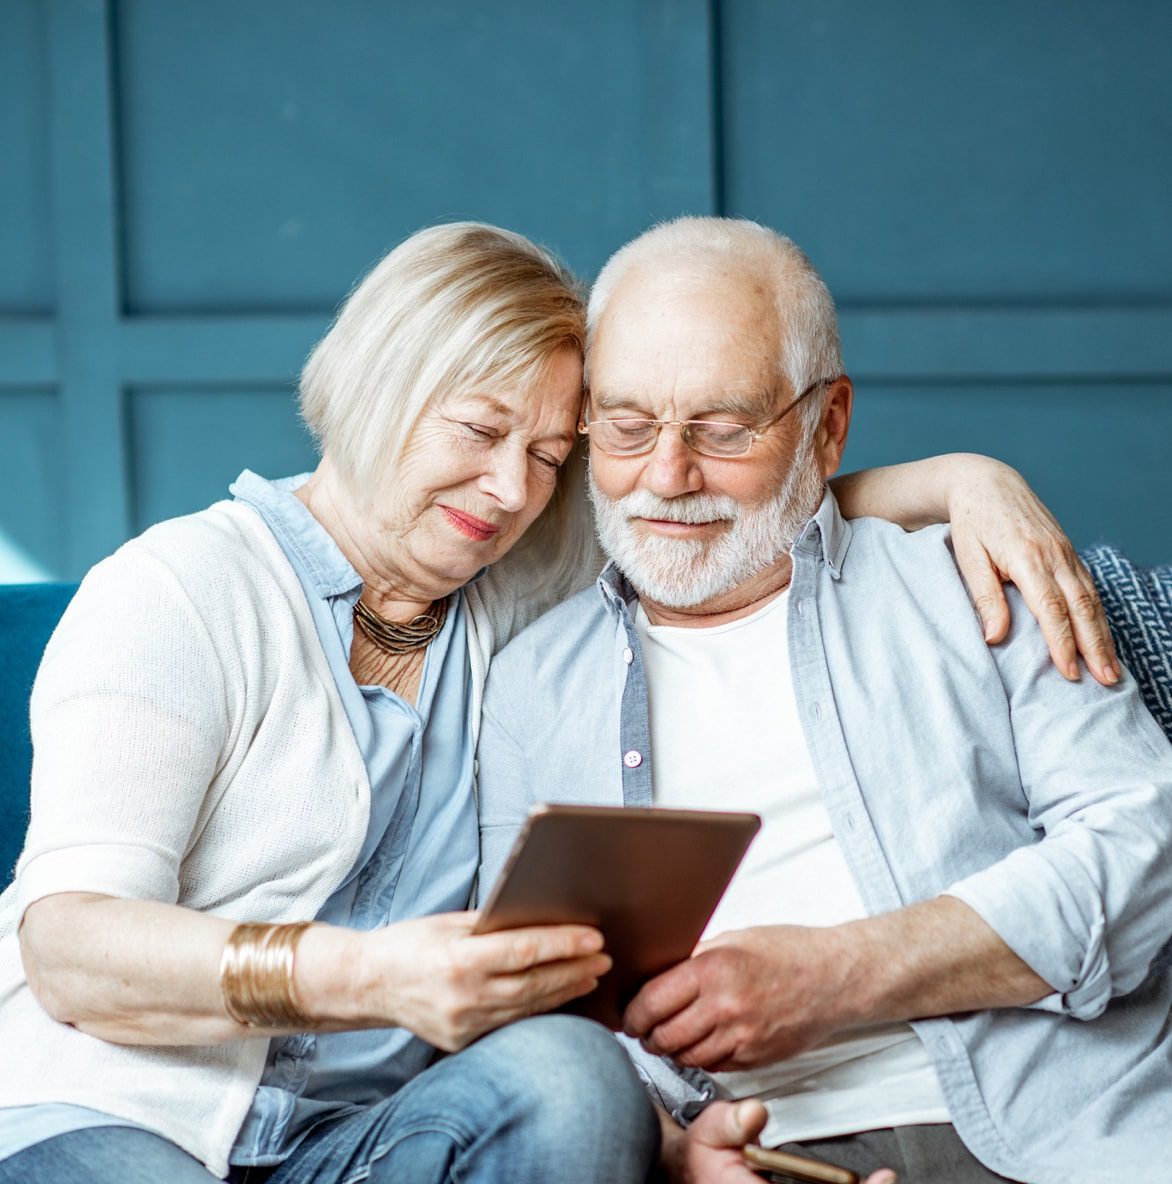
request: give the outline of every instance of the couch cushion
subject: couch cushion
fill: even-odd
[[[1085,551],[1082,556],[1091,573],[1104,605],[1120,658],[1136,679],[1147,707],[1168,736],[1172,739],[1172,566],[1137,568],[1116,548],[1101,546]]]

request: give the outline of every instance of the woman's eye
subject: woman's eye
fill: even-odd
[[[462,425],[469,433],[481,439],[490,440],[494,438],[495,434],[490,428],[477,424],[469,422],[463,422]]]
[[[558,470],[563,462],[558,458],[539,453],[533,453],[534,458],[544,466],[554,471]]]

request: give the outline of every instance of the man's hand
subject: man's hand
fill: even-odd
[[[663,1167],[668,1179],[675,1184],[761,1184],[762,1178],[746,1165],[742,1156],[742,1148],[756,1139],[768,1119],[765,1109],[758,1101],[744,1101],[736,1103],[715,1102],[706,1107],[685,1132],[664,1116]],[[886,1169],[871,1174],[863,1184],[895,1184],[895,1174]]]
[[[1078,679],[1078,657],[1081,652],[1091,673],[1103,685],[1114,685],[1121,673],[1104,611],[1091,577],[1060,526],[1017,471],[987,457],[973,457],[949,491],[948,503],[955,557],[983,625],[986,639],[991,645],[1003,640],[1009,629],[1009,611],[1002,585],[1005,580],[1015,584],[1038,621],[1055,665],[1068,679]]]
[[[684,1065],[719,1071],[748,1069],[791,1057],[820,1042],[838,1030],[870,1022],[887,1022],[1033,1003],[1053,990],[999,938],[977,913],[958,899],[945,895],[888,913],[823,928],[781,925],[730,931],[698,946],[696,954],[647,983],[624,1012],[624,1030],[654,1054],[670,1056]]]
[[[816,1044],[836,1030],[858,1020],[846,1005],[854,961],[838,927],[761,926],[727,933],[699,946],[695,955],[646,983],[624,1013],[624,1030],[654,1054],[671,1056],[681,1064],[719,1071],[746,1069],[788,1058]]]

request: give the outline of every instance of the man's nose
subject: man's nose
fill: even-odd
[[[680,425],[667,424],[660,429],[654,448],[647,457],[642,484],[652,492],[662,497],[672,497],[699,491],[703,484],[703,476],[699,462],[700,456],[683,442]]]

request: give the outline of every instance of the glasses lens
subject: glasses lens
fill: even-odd
[[[744,455],[750,448],[753,437],[751,429],[742,425],[728,423],[701,421],[689,421],[685,426],[685,443],[700,453],[716,457],[728,457]]]
[[[601,449],[615,455],[634,455],[648,450],[654,446],[657,430],[655,421],[644,419],[604,419],[589,423],[589,434]]]

